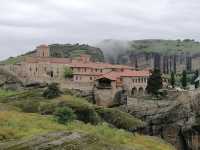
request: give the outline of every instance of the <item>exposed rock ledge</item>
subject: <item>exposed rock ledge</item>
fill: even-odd
[[[147,122],[147,127],[142,132],[150,135],[159,136],[164,139],[168,142],[176,146],[178,150],[200,150],[200,90],[192,92],[187,92],[183,93],[174,101],[169,101],[165,100],[161,101],[139,100],[135,99],[128,99],[129,103],[128,107],[124,106],[119,108]]]
[[[87,150],[91,149],[92,150],[96,148],[100,149],[97,147],[100,146],[101,146],[102,149],[107,150],[130,150],[126,148],[114,146],[103,141],[101,141],[96,137],[89,135],[81,133],[73,132],[52,132],[54,133],[50,133],[43,135],[34,137],[34,138],[27,140],[23,140],[16,142],[10,142],[2,144],[0,142],[0,150]]]

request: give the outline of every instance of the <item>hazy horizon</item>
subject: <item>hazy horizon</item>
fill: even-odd
[[[14,0],[8,1],[4,0],[0,0],[2,4],[0,7],[0,41],[1,47],[0,60],[4,59],[10,56],[14,56],[33,50],[37,45],[45,43],[47,44],[60,43],[82,43],[92,45],[105,39],[131,40],[150,39],[169,39],[173,40],[180,39],[194,39],[198,41],[200,40],[199,28],[200,20],[200,4],[198,0],[179,0],[175,1],[171,0],[154,0],[150,1],[142,0],[126,0],[122,1],[118,0],[106,0],[58,0],[60,1],[52,0]]]

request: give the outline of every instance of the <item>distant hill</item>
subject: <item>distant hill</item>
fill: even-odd
[[[188,52],[192,54],[196,53],[200,53],[200,42],[188,39],[182,40],[170,40],[154,39],[138,40],[128,41],[116,40],[108,39],[110,40],[105,40],[97,44],[97,48],[98,47],[103,50],[103,52],[107,55],[117,55],[117,54],[129,51],[140,52],[153,53],[151,52],[158,53],[168,55],[170,55],[182,52],[186,53]]]
[[[104,56],[102,51],[98,48],[83,44],[79,45],[81,44],[51,44],[53,45],[49,45],[50,49],[50,53],[51,57],[68,58],[77,57],[75,56],[80,56],[80,54],[86,54],[91,55],[92,60],[101,62],[104,61]],[[0,63],[7,64],[15,64],[21,62],[25,57],[33,55],[36,51],[34,50],[32,51],[31,51],[22,55],[15,57],[11,57],[5,60],[0,62]]]
[[[109,39],[111,40],[104,40],[96,45],[104,52],[106,61],[111,63],[124,64],[130,65],[134,67],[139,69],[156,68],[160,69],[163,72],[168,74],[172,71],[181,73],[184,69],[188,71],[200,70],[199,64],[200,62],[200,42],[188,39],[182,40],[173,40],[151,39],[143,40],[125,41],[115,40]]]

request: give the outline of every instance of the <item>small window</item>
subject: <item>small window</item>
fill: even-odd
[[[90,77],[90,80],[93,80],[93,77]]]
[[[55,77],[54,76],[54,74],[52,70],[50,73],[51,78]]]
[[[95,69],[96,73],[98,70],[99,69]]]
[[[78,80],[78,76],[76,76],[76,80]]]
[[[102,73],[103,71],[101,68],[100,72]]]

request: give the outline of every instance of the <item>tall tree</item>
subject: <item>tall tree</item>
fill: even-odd
[[[159,88],[160,90],[163,86],[162,80],[162,76],[160,71],[159,69],[155,69],[150,76],[147,84],[147,92],[150,94],[156,95],[157,96],[159,92]]]
[[[171,75],[170,82],[172,86],[173,89],[175,86],[175,76],[174,72],[171,72]]]
[[[195,88],[197,89],[199,86],[199,79],[197,82],[196,80],[199,76],[199,71],[197,70],[195,71],[194,80]]]
[[[186,88],[187,86],[187,72],[184,70],[182,73],[181,83],[183,88]]]

